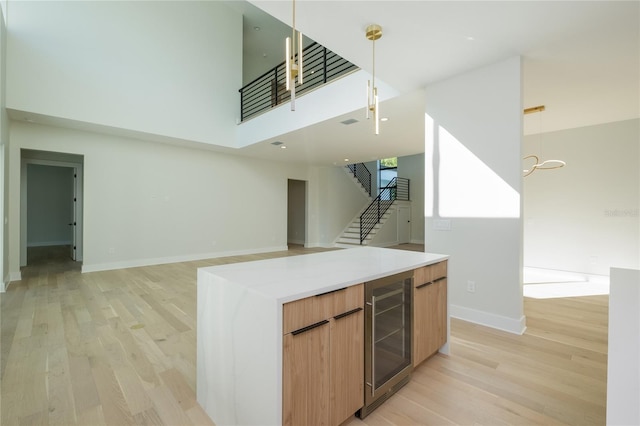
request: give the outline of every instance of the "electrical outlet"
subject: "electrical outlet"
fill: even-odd
[[[467,291],[471,293],[475,293],[476,288],[475,283],[475,281],[467,281]]]

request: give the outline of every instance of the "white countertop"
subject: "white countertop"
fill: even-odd
[[[359,247],[355,248],[271,259],[201,268],[201,272],[215,276],[215,278],[240,285],[267,298],[283,303],[387,276],[439,262],[448,258],[447,255],[372,247]]]

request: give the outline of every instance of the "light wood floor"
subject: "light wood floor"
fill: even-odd
[[[84,425],[208,425],[212,423],[197,403],[195,395],[196,329],[196,268],[206,266],[323,251],[296,247],[284,252],[82,274],[75,263],[63,260],[67,253],[33,252],[29,254],[30,267],[23,269],[23,281],[12,283],[1,299],[1,425],[39,424]],[[415,371],[411,382],[363,421],[355,418],[348,422],[349,426],[362,424],[373,425],[569,424],[576,425],[605,424],[607,337],[607,296],[525,301],[528,329],[522,337],[452,319],[451,356],[436,355]],[[412,244],[402,249],[417,249]]]

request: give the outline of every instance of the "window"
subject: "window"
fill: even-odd
[[[397,156],[392,158],[382,159],[378,161],[379,183],[379,187],[384,188],[392,179],[397,177]]]

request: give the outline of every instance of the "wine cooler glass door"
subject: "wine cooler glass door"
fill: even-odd
[[[367,315],[365,321],[366,335],[365,372],[366,379],[365,396],[365,405],[373,404],[379,398],[387,394],[401,382],[409,376],[412,367],[411,350],[411,300],[412,274],[405,273],[383,279],[366,283],[366,289]]]

